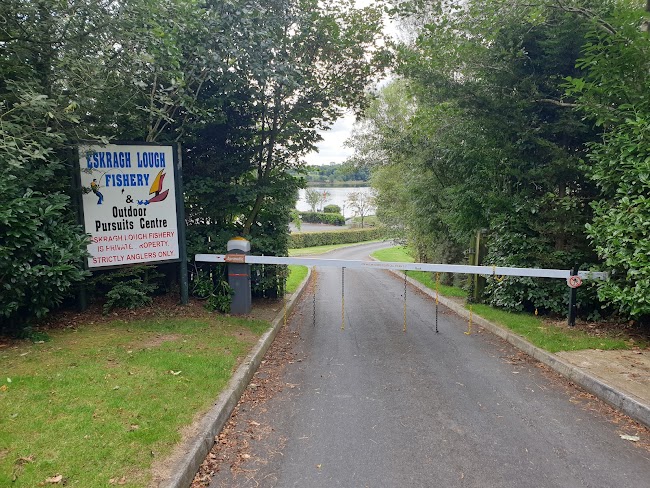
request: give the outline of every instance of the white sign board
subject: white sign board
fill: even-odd
[[[79,158],[85,231],[90,235],[88,268],[96,268],[175,260],[179,260],[179,244],[175,184],[174,147],[158,145],[109,145],[105,146],[84,146],[79,148]]]

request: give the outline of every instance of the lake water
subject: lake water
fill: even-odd
[[[327,192],[329,195],[324,205],[338,205],[342,210],[344,217],[348,218],[353,216],[353,212],[347,208],[347,200],[350,193],[355,192],[370,193],[370,187],[330,187],[326,188],[320,187],[311,187],[309,188],[321,192]],[[299,199],[295,207],[300,211],[310,211],[311,207],[307,203],[305,198],[306,190],[302,188],[299,192]]]

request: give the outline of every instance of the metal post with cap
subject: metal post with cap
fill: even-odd
[[[225,261],[228,263],[228,282],[234,293],[231,305],[231,313],[237,315],[244,315],[250,313],[252,308],[251,279],[251,265],[244,263],[245,256],[250,254],[251,246],[249,241],[242,237],[236,237],[228,241],[227,246],[227,253]]]

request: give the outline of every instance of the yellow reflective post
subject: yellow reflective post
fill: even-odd
[[[435,332],[438,333],[438,311],[439,295],[440,273],[436,273],[436,298],[435,305],[436,303],[435,316]]]
[[[287,296],[286,291],[285,289],[284,298],[284,325],[286,328],[287,322]]]
[[[316,305],[317,283],[317,274],[315,266],[312,270],[313,290],[313,327],[317,326],[316,325]]]
[[[471,335],[472,331],[472,306],[470,303],[470,305],[469,312],[470,310],[468,325],[468,331],[464,332],[465,335]]]

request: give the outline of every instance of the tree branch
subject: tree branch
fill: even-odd
[[[538,99],[534,101],[536,102],[543,103],[547,103],[562,107],[573,108],[575,108],[579,106],[579,105],[575,103],[563,102],[559,100],[544,98],[542,99]]]
[[[549,4],[549,8],[556,8],[565,12],[572,13],[590,20],[595,21],[598,27],[611,35],[616,35],[617,33],[616,29],[610,24],[593,12],[585,8],[568,6],[561,0],[556,0],[556,5]],[[649,0],[647,5],[650,5],[650,0]]]

